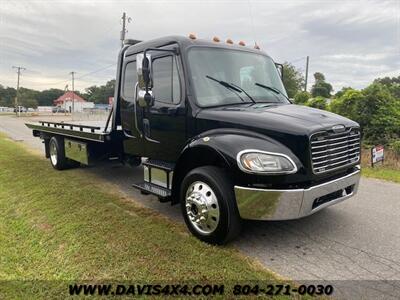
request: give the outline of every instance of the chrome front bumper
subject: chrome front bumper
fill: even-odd
[[[357,193],[360,177],[360,168],[358,170],[341,178],[305,189],[298,189],[278,190],[251,188],[235,186],[235,192],[236,200],[240,215],[243,219],[264,220],[284,220],[295,219],[307,216],[316,212],[324,208],[338,203],[353,196]]]

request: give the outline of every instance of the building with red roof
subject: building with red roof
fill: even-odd
[[[94,104],[93,102],[89,102],[84,99],[71,91],[67,91],[66,93],[61,96],[57,99],[53,101],[55,107],[56,106],[65,109],[65,110],[70,112],[74,111],[77,112],[81,112],[85,110],[86,109],[90,109],[94,108]]]
[[[53,101],[55,106],[62,106],[66,103],[65,102],[71,101],[78,102],[87,102],[86,100],[71,91],[67,91],[66,93],[61,96],[57,99]]]

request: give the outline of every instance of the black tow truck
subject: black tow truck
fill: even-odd
[[[94,163],[99,160],[117,158],[134,166],[143,165],[143,180],[132,184],[144,193],[157,195],[162,201],[180,204],[187,227],[197,237],[206,242],[220,244],[227,242],[239,234],[242,219],[267,220],[286,220],[304,217],[349,198],[357,192],[360,175],[360,131],[357,123],[329,112],[292,104],[288,98],[281,79],[284,75],[278,65],[261,50],[226,42],[200,40],[193,36],[187,37],[173,36],[147,41],[127,40],[119,55],[113,108],[105,124],[101,126],[90,124],[43,122],[26,124],[33,130],[33,135],[44,140],[45,154],[55,169],[60,170]]]

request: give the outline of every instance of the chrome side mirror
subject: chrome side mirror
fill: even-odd
[[[145,90],[146,88],[150,89],[152,88],[151,69],[151,56],[150,54],[146,54],[146,58],[143,57],[145,56],[141,53],[136,55],[137,76],[138,78],[138,85],[140,89]]]
[[[281,78],[282,81],[284,77],[284,65],[279,63],[275,63],[275,65]]]
[[[137,102],[140,107],[149,107],[153,105],[154,101],[151,90],[153,86],[151,75],[151,55],[147,53],[145,58],[143,54],[137,54],[136,59],[137,72],[138,84],[138,89],[136,98]]]

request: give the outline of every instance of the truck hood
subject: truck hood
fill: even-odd
[[[214,121],[218,123],[217,127],[224,127],[228,126],[238,128],[249,129],[272,136],[280,133],[292,135],[304,135],[308,136],[315,132],[330,129],[335,125],[343,125],[347,127],[359,126],[357,123],[341,116],[326,111],[308,107],[290,104],[280,104],[259,103],[248,105],[237,105],[225,107],[205,109],[198,113],[197,118],[200,124],[203,123],[202,120],[209,122]]]
[[[319,131],[332,129],[333,125],[343,125],[346,127],[354,127],[359,125],[357,123],[338,115],[321,110],[308,107],[289,104],[273,104],[259,103],[250,105],[246,104],[224,107],[204,109],[199,112],[196,117],[196,129],[198,134],[214,129],[225,128],[229,128],[242,129],[261,134],[273,139],[286,146],[302,163],[308,169],[308,173],[312,176],[311,172],[309,152],[309,138],[311,134]]]

